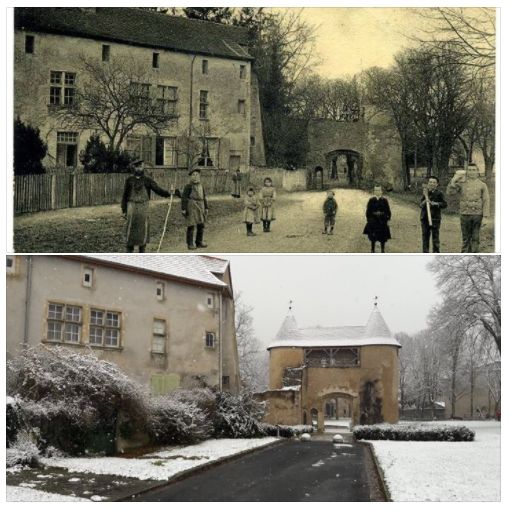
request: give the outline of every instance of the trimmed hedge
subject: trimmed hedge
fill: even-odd
[[[362,426],[356,426],[353,430],[353,436],[355,440],[381,440],[404,441],[473,441],[475,436],[475,432],[464,426],[432,425],[434,426],[414,425],[400,425],[378,424],[380,425]]]

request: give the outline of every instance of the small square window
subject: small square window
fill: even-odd
[[[82,285],[85,287],[92,287],[93,285],[93,278],[94,270],[91,268],[85,268],[83,269],[82,280]]]
[[[208,60],[202,60],[202,74],[208,74]]]
[[[207,297],[207,304],[208,308],[214,308],[214,295],[210,294]]]
[[[246,101],[244,100],[238,100],[238,113],[244,115],[246,112]]]
[[[208,348],[214,348],[215,346],[215,334],[212,332],[206,332],[205,337],[205,346]]]
[[[109,62],[110,60],[110,45],[102,45],[102,61],[105,62]]]
[[[240,65],[240,79],[246,79],[246,66],[244,65]]]
[[[6,256],[6,272],[11,274],[16,272],[15,256]]]
[[[165,284],[162,282],[158,282],[156,286],[156,296],[159,301],[163,301],[165,298]]]
[[[25,53],[29,54],[33,54],[34,52],[34,47],[35,37],[32,35],[26,35],[25,38]]]
[[[228,375],[224,375],[223,377],[222,375],[222,384],[223,386],[228,387],[230,383],[229,377]]]
[[[159,60],[160,54],[156,52],[153,53],[152,63],[152,67],[155,68],[159,68],[159,64],[160,62]]]
[[[255,146],[255,138],[254,136],[250,136],[250,144],[251,146]]]

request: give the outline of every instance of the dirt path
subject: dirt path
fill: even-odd
[[[245,227],[241,220],[241,205],[239,215],[232,215],[214,223],[210,222],[206,230],[207,251],[220,253],[267,252],[341,252],[370,252],[370,246],[367,237],[362,234],[365,223],[365,208],[370,195],[364,191],[348,189],[340,189],[335,191],[339,209],[334,235],[322,235],[323,220],[322,205],[326,195],[322,192],[302,192],[286,195],[284,204],[277,205],[276,213],[277,219],[271,225],[272,233],[263,233],[261,223],[254,226],[255,237],[247,237]],[[392,238],[387,245],[387,252],[401,253],[410,252],[421,252],[421,231],[418,207],[390,196],[389,200],[393,218],[390,224]],[[442,252],[460,252],[461,241],[459,216],[455,215],[444,215],[441,230]],[[482,251],[493,251],[489,226],[482,234]],[[181,243],[165,242],[163,252],[179,252],[183,250]]]
[[[339,207],[334,236],[322,235],[323,224],[322,205],[325,198],[325,192],[315,192],[281,193],[278,199],[276,210],[277,219],[271,224],[272,233],[263,233],[260,224],[254,226],[256,237],[247,237],[245,226],[242,222],[243,202],[224,195],[210,197],[210,220],[207,226],[205,239],[209,248],[196,252],[227,253],[284,253],[291,252],[346,253],[369,252],[371,244],[362,233],[365,223],[365,209],[369,194],[363,191],[350,189],[340,189],[335,191]],[[62,252],[125,252],[124,232],[125,222],[121,215],[119,204],[82,208],[75,208],[21,215],[14,218],[14,239],[16,251],[36,253],[49,252],[57,253]],[[391,206],[393,217],[390,226],[393,238],[387,243],[387,253],[421,252],[421,231],[418,206],[390,194],[388,198]],[[161,252],[188,252],[185,242],[185,223],[180,211],[180,204],[176,201],[173,207]],[[460,223],[458,215],[444,214],[441,230],[442,252],[458,252],[461,246]],[[168,201],[151,201],[150,209],[152,240],[147,248],[149,252],[156,252],[168,206]],[[494,250],[493,221],[481,232],[481,252],[490,252]]]

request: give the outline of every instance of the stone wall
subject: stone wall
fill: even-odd
[[[307,167],[310,173],[317,166],[323,167],[325,177],[329,171],[327,154],[332,151],[341,150],[355,151],[360,154],[363,163],[362,170],[362,180],[359,185],[367,188],[373,185],[374,181],[382,183],[386,188],[402,189],[401,174],[401,145],[398,133],[389,118],[380,114],[372,117],[369,122],[365,121],[347,123],[324,119],[310,121],[308,129],[309,151],[307,158]]]

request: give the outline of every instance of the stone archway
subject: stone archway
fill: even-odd
[[[325,157],[327,164],[327,173],[325,172],[328,180],[331,184],[359,186],[361,180],[363,164],[363,157],[361,153],[353,149],[339,148],[326,153]]]
[[[325,424],[326,418],[333,420],[330,414],[334,413],[334,420],[339,420],[340,418],[349,419],[349,427],[359,423],[359,394],[346,387],[330,386],[318,393],[314,402],[314,407],[317,411],[317,430],[322,433],[325,429]]]

